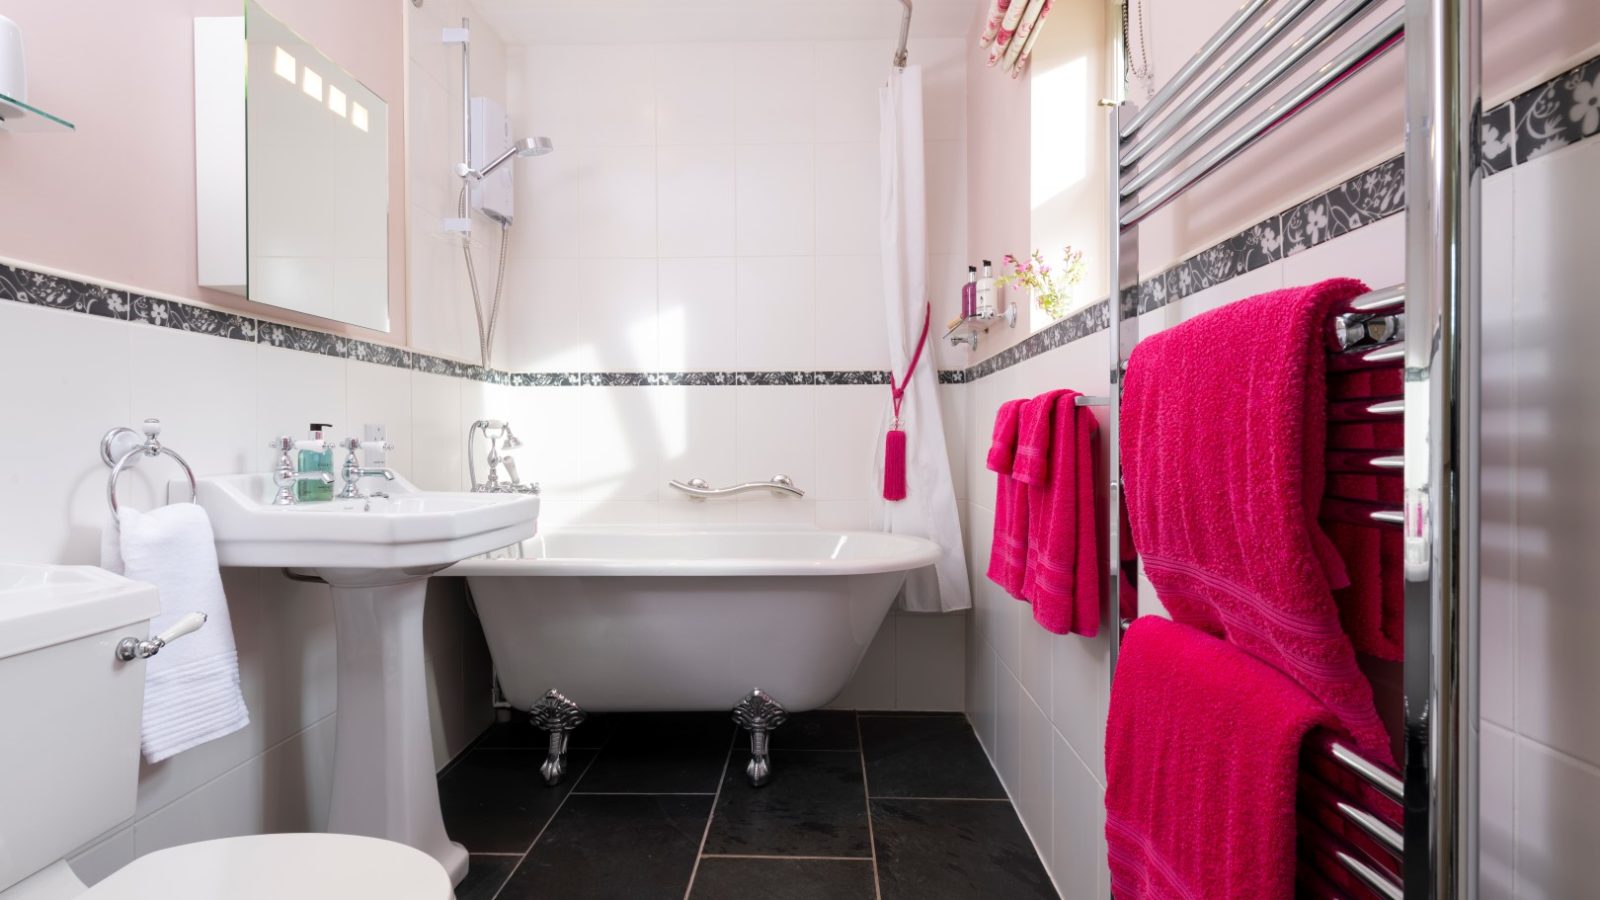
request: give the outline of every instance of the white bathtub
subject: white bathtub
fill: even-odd
[[[462,562],[441,574],[467,576],[504,693],[513,706],[526,711],[550,689],[558,689],[587,711],[728,710],[753,688],[760,688],[791,711],[809,710],[831,701],[850,679],[910,571],[932,564],[940,552],[929,540],[883,533],[767,530],[682,531],[576,527],[534,538],[522,544],[523,559],[481,558]]]

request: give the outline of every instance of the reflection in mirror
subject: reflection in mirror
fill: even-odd
[[[388,111],[383,100],[254,1],[246,0],[245,17],[195,20],[197,186],[200,284],[246,295],[252,301],[382,331],[388,331]]]

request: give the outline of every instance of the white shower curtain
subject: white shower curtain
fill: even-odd
[[[888,82],[880,91],[880,236],[890,364],[896,380],[904,378],[923,328],[928,298],[926,287],[926,207],[924,165],[922,79],[919,66],[892,71]],[[930,340],[906,389],[900,416],[907,438],[907,497],[898,501],[878,500],[879,524],[884,531],[927,537],[944,551],[935,566],[911,574],[901,602],[906,610],[929,612],[959,610],[971,607],[970,586],[940,408],[933,338],[940,331],[930,326]],[[893,420],[890,390],[885,387],[883,423],[878,442],[878,484],[882,484],[884,436]]]

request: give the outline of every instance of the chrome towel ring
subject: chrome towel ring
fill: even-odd
[[[119,513],[116,491],[118,480],[123,472],[139,462],[141,457],[169,456],[182,467],[191,488],[191,503],[197,502],[197,483],[195,474],[189,464],[176,452],[162,445],[158,439],[161,428],[159,419],[145,419],[140,428],[144,435],[126,427],[116,427],[106,432],[100,443],[100,454],[103,461],[111,470],[107,487],[107,500],[114,517]]]

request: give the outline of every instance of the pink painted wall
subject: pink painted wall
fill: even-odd
[[[251,303],[226,293],[202,289],[196,284],[192,21],[197,16],[239,15],[240,0],[143,0],[137,3],[97,3],[93,11],[70,10],[58,0],[5,0],[0,12],[18,22],[26,43],[31,101],[77,124],[72,134],[0,134],[0,256],[200,303],[392,343],[405,343],[405,72],[403,0],[267,0],[267,8],[359,78],[388,103],[390,147],[389,289],[391,332],[381,333]]]
[[[1030,121],[1031,107],[1030,76],[1014,80],[986,66],[987,51],[979,48],[975,39],[981,30],[985,4],[974,4],[975,18],[969,31],[970,45],[966,53],[967,81],[967,124],[968,196],[967,265],[979,265],[986,257],[999,266],[1005,252],[1024,253],[1030,246]],[[985,358],[1028,335],[1026,324],[1021,324],[1009,334],[1002,329],[990,329],[972,359]]]

